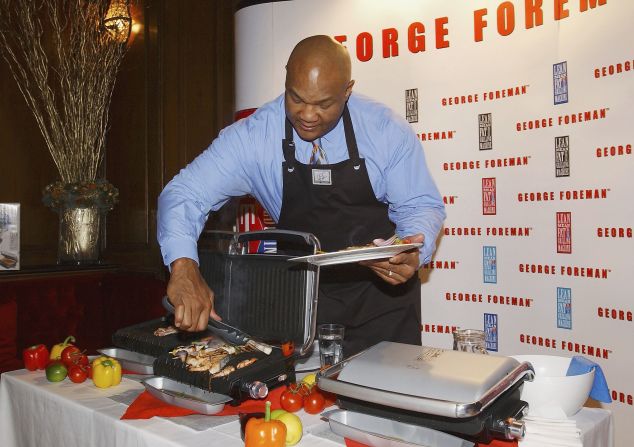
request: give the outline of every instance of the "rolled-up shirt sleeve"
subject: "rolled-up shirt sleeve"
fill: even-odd
[[[386,197],[389,204],[389,217],[396,225],[396,232],[400,237],[423,233],[425,242],[421,248],[421,265],[430,262],[436,247],[436,239],[442,227],[446,214],[443,200],[429,171],[421,144],[411,129],[401,127],[392,137],[392,144],[396,143],[385,172],[386,192]]]
[[[157,234],[164,264],[168,266],[176,259],[184,257],[198,261],[197,242],[207,220],[208,214],[221,208],[232,197],[241,196],[250,193],[249,178],[245,171],[249,163],[244,157],[245,149],[248,145],[245,124],[239,122],[223,130],[210,146],[183,169],[168,183],[160,195],[158,201]]]

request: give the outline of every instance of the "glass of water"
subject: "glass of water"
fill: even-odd
[[[454,340],[453,350],[483,354],[488,354],[486,347],[485,336],[485,332],[481,330],[471,329],[459,329],[453,332]]]
[[[322,369],[330,366],[343,360],[343,352],[344,326],[340,324],[323,324],[318,326],[318,334],[320,358],[320,365]]]

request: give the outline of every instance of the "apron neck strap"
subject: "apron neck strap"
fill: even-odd
[[[282,140],[282,145],[283,153],[287,166],[287,168],[291,173],[294,169],[296,160],[295,155],[295,145],[293,139],[293,129],[290,122],[287,117],[285,120],[285,139]]]
[[[358,166],[360,162],[359,159],[359,153],[354,132],[350,115],[347,103],[344,107],[343,115],[344,129],[345,135],[349,156],[349,157],[353,162],[355,166]]]

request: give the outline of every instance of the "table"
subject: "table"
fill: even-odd
[[[18,446],[40,446],[47,445],[71,447],[129,446],[142,447],[184,446],[193,447],[243,447],[237,416],[218,417],[199,415],[165,419],[156,417],[148,420],[119,420],[127,407],[145,388],[139,381],[143,376],[126,375],[119,386],[99,390],[89,381],[78,385],[67,380],[57,383],[48,382],[42,371],[30,372],[23,369],[2,374],[0,381],[0,444],[7,447]],[[611,413],[605,410],[585,408],[574,417],[583,433],[584,447],[607,447],[612,444],[605,439],[611,439],[612,421]],[[343,439],[330,431],[328,423],[322,420],[319,415],[310,415],[300,410],[299,414],[304,426],[304,435],[297,447],[340,447],[345,444]]]

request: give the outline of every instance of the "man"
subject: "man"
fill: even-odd
[[[219,319],[213,308],[213,293],[200,275],[197,262],[197,240],[210,211],[217,211],[229,198],[249,194],[255,197],[278,223],[277,228],[315,233],[326,251],[339,250],[354,245],[364,245],[376,238],[386,238],[395,233],[411,242],[423,242],[421,249],[399,254],[389,259],[321,268],[318,322],[343,323],[346,327],[344,346],[347,356],[383,340],[420,344],[420,285],[416,273],[422,262],[428,262],[435,248],[435,240],[445,217],[443,202],[427,169],[420,143],[408,124],[383,105],[352,92],[351,63],[347,50],[331,37],[318,35],[304,39],[294,48],[287,63],[285,94],[261,107],[251,116],[224,129],[212,145],[176,176],[166,187],[159,198],[158,235],[165,264],[172,268],[167,292],[176,309],[175,324],[182,329],[193,331],[205,329],[209,316]]]

